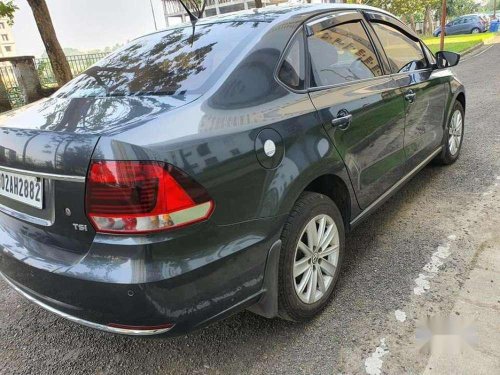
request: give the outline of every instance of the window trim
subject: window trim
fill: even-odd
[[[353,81],[349,81],[330,85],[324,86],[308,87],[310,88],[306,91],[311,93],[319,91],[332,89],[341,87],[345,87],[355,85],[361,83],[366,83],[371,81],[375,81],[383,79],[387,80],[387,79],[391,78],[391,75],[385,74],[387,75],[382,75],[380,76],[361,79]]]
[[[359,11],[355,10],[338,10],[333,12],[322,14],[305,23],[306,32],[306,36],[309,37],[313,35],[318,32],[346,23],[359,21],[363,20],[363,16]]]
[[[383,13],[375,11],[369,10],[371,11],[363,11],[365,18],[369,24],[374,23],[379,23],[386,24],[395,28],[415,41],[421,41],[417,34],[410,29],[400,21],[393,17]]]

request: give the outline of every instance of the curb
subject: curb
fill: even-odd
[[[485,45],[483,41],[478,44],[471,47],[461,52],[461,56],[465,56],[481,48]]]

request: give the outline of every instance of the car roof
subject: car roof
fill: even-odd
[[[262,8],[240,11],[204,18],[199,22],[214,23],[212,22],[243,21],[257,21],[272,22],[276,20],[285,20],[297,15],[321,13],[329,11],[355,9],[376,11],[393,16],[393,15],[381,9],[365,5],[355,4],[333,3],[327,3],[325,4],[296,4],[292,5],[288,4],[278,4],[274,6],[269,6]]]

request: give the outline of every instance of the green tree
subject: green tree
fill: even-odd
[[[484,12],[489,12],[493,13],[494,12],[496,6],[496,11],[497,15],[499,10],[500,10],[500,0],[490,0],[482,7]]]
[[[439,10],[442,4],[442,0],[422,0],[422,5],[424,9],[424,24],[423,33],[426,35],[430,35],[433,31],[433,26],[432,22],[433,18],[433,14]]]
[[[0,1],[0,18],[8,18],[8,22],[11,26],[13,24],[14,14],[18,7],[14,4],[12,0],[8,1]]]
[[[362,1],[354,0],[350,0],[347,2],[354,3],[358,3],[362,2],[364,4],[380,8],[392,13],[405,19],[408,24],[410,24],[413,29],[415,29],[415,17],[420,14],[424,14],[426,0],[422,1],[408,0],[368,0]]]
[[[415,29],[415,18],[424,18],[424,34],[430,34],[432,31],[432,18],[434,12],[440,9],[441,3],[442,0],[422,0],[418,1],[412,0],[366,0],[362,1],[358,0],[347,0],[351,3],[361,3],[383,9],[401,17]]]
[[[417,13],[423,9],[421,1],[409,0],[366,0],[362,1],[354,0],[349,0],[348,3],[361,3],[383,9],[392,13],[399,16],[404,16]]]
[[[472,0],[447,0],[447,13],[448,17],[455,17],[460,16],[465,14],[469,14],[477,12],[479,8],[479,4]]]
[[[69,64],[58,40],[56,34],[51,18],[50,13],[45,0],[26,0],[31,8],[39,31],[52,67],[56,80],[59,86],[63,85],[67,82],[72,79],[72,75]]]

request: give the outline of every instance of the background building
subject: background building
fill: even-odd
[[[0,21],[0,57],[10,57],[16,55],[16,48],[11,26],[9,25],[6,18],[2,18]]]
[[[218,14],[222,14],[247,9],[255,8],[255,0],[207,0],[204,16],[207,17]],[[188,16],[184,9],[178,0],[162,0],[165,20],[167,26],[181,22],[185,22],[188,18]],[[306,1],[297,0],[293,1],[283,0],[262,0],[263,7],[277,4],[290,2],[291,3],[300,3]],[[341,3],[346,2],[343,0],[311,0],[310,3]]]

